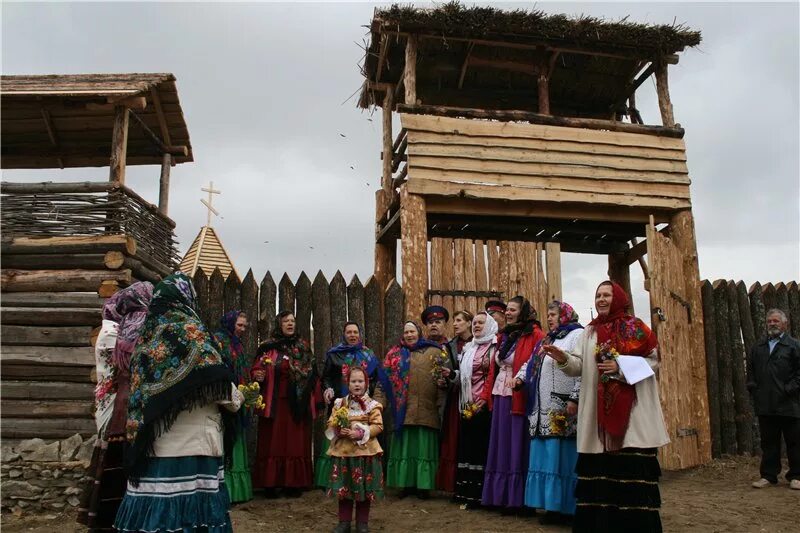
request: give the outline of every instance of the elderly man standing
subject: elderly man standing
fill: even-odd
[[[781,434],[786,444],[789,469],[786,475],[791,489],[800,490],[800,343],[787,334],[788,320],[786,314],[778,309],[770,309],[766,315],[767,336],[754,345],[750,351],[747,364],[748,387],[754,400],[755,411],[758,416],[761,436],[762,458],[760,468],[761,479],[752,483],[753,488],[763,488],[771,484],[777,484],[781,466]]]

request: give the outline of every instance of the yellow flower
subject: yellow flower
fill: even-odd
[[[341,428],[349,428],[349,411],[347,407],[343,405],[338,409],[334,411],[334,426]]]

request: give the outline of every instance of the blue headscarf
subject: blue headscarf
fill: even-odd
[[[559,321],[557,327],[547,333],[545,337],[540,341],[536,345],[526,368],[525,383],[527,390],[527,407],[529,413],[533,412],[538,406],[539,400],[538,388],[542,365],[545,357],[542,347],[547,344],[551,344],[557,339],[565,338],[572,330],[584,328],[578,321],[578,315],[570,305],[564,302],[554,301],[553,303],[558,305],[559,311]]]
[[[340,355],[348,367],[361,366],[365,371],[368,377],[372,375],[377,369],[378,375],[378,379],[381,380],[380,376],[383,372],[379,361],[372,350],[364,346],[363,341],[363,331],[357,323],[349,322],[344,325],[345,330],[348,325],[356,325],[359,330],[359,342],[354,345],[348,344],[343,331],[341,342],[327,351],[326,358]],[[341,380],[340,391],[339,397],[345,397],[349,392],[348,385],[345,380]]]

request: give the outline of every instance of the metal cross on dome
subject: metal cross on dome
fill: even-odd
[[[200,200],[203,205],[205,205],[208,211],[207,218],[207,226],[210,227],[211,225],[212,213],[217,216],[220,216],[218,211],[212,206],[213,198],[213,194],[221,194],[221,191],[213,189],[213,181],[210,181],[208,188],[202,186],[201,191],[208,192],[208,200],[202,199]]]

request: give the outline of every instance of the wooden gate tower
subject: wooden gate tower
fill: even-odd
[[[662,450],[662,465],[670,470],[702,464],[711,459],[699,273],[683,129],[675,121],[668,89],[668,66],[678,63],[678,52],[700,43],[700,33],[678,26],[606,21],[448,4],[432,10],[395,6],[375,12],[371,25],[371,40],[362,67],[365,80],[359,106],[383,108],[382,187],[376,194],[375,275],[384,285],[397,275],[397,238],[400,242],[402,283],[406,294],[406,316],[416,319],[427,302],[438,297],[472,298],[473,306],[492,293],[509,297],[525,283],[514,285],[512,278],[538,280],[528,298],[540,305],[560,293],[560,251],[607,255],[610,277],[630,290],[629,265],[641,263],[650,295],[652,322],[660,340],[662,364],[659,377],[664,414],[672,442]],[[482,261],[485,247],[490,275],[504,265],[491,259],[501,241],[506,243],[506,257],[516,260],[495,288],[484,292],[458,280],[452,291],[437,290],[436,280],[441,278],[437,260],[444,239],[453,239],[456,265],[464,242],[475,243],[475,257]],[[661,125],[645,125],[636,106],[636,90],[655,73]],[[542,273],[542,252],[548,272]]]

